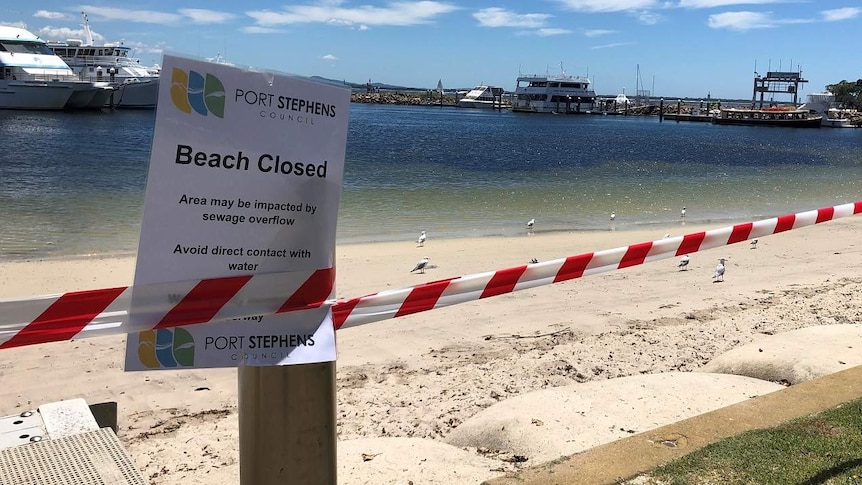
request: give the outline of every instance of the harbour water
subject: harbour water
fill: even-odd
[[[352,104],[337,237],[340,244],[393,240],[413,240],[424,229],[431,239],[525,234],[525,221],[536,218],[535,232],[577,230],[620,230],[678,223],[680,208],[687,207],[687,223],[730,224],[823,207],[862,199],[862,134],[856,130],[812,130],[677,123],[642,117],[535,115],[450,108]],[[0,112],[0,222],[0,261],[104,254],[133,254],[137,247],[148,160],[155,115],[150,110],[93,113]],[[608,222],[611,210],[618,214],[612,227]]]

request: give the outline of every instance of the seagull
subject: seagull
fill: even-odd
[[[535,219],[533,218],[526,223],[526,227],[530,230],[532,229],[535,223]]]
[[[610,215],[610,221],[612,222],[614,221],[616,216],[615,211],[611,211],[613,212]]]
[[[410,272],[412,273],[416,271],[420,271],[423,275],[425,273],[425,269],[428,263],[430,258],[426,256],[424,256],[416,265]]]
[[[758,241],[758,239],[756,238],[750,241],[750,248],[752,249],[756,249]]]
[[[421,247],[424,246],[424,243],[426,239],[426,231],[421,231],[421,233],[417,240],[417,246]]]
[[[678,264],[679,271],[687,270],[687,267],[691,258],[687,255],[683,255]]]
[[[663,239],[666,239],[671,237],[672,236],[668,233],[666,233],[663,237]]]
[[[714,273],[713,282],[718,282],[723,281],[723,277],[725,272],[725,258],[720,258],[719,263],[716,268]]]
[[[680,213],[680,217],[683,218],[687,217],[686,216],[686,207],[683,207]]]

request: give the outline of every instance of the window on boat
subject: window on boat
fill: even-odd
[[[547,87],[547,82],[539,82],[535,81],[537,82],[530,82],[529,87]]]
[[[54,55],[53,51],[44,43],[31,42],[25,41],[4,40],[0,42],[0,49],[13,53],[35,54],[48,55]]]

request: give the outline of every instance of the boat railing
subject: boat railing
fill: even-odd
[[[91,66],[98,66],[107,67],[112,65],[117,66],[127,66],[145,68],[140,64],[140,60],[123,56],[77,56],[61,56],[67,63],[71,62],[76,65]]]
[[[49,70],[45,70],[40,73],[29,73],[21,71],[14,72],[7,80],[15,80],[27,82],[34,82],[43,83],[64,81],[64,82],[77,80],[74,75],[70,74],[68,70],[59,70],[53,71]]]

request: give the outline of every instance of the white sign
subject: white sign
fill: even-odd
[[[333,296],[336,219],[342,183],[349,110],[350,90],[293,77],[164,55],[130,316],[131,330],[126,347],[126,371],[248,365],[278,365],[330,361],[335,359],[335,342],[330,307],[318,303]],[[274,314],[277,310],[306,305],[312,309]],[[187,326],[176,326],[187,321],[214,322]],[[254,308],[261,314],[250,314],[242,308]]]

